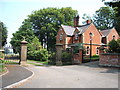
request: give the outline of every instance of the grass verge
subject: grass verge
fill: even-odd
[[[37,66],[41,66],[48,65],[48,61],[41,61],[31,60],[27,60],[27,63],[30,64]]]

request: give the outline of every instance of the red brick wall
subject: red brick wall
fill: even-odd
[[[92,44],[95,44],[95,45],[92,45],[92,55],[96,55],[96,49],[97,47],[100,47],[100,44],[101,44],[101,36],[98,30],[97,30],[97,28],[94,26],[94,24],[91,24],[91,26],[84,32],[84,35],[83,35],[83,43],[87,43],[84,45],[86,49],[87,46],[89,46],[90,49],[90,45],[89,44],[90,44],[90,36],[89,33],[91,32],[94,35],[92,36]],[[96,45],[96,44],[98,44]]]
[[[62,27],[61,27],[58,32],[56,36],[56,44],[60,43],[63,44],[63,48],[65,49],[66,47],[65,43],[66,45],[66,38],[67,36],[64,31]],[[62,33],[62,40],[60,40],[60,36]]]
[[[97,51],[97,47],[100,47],[100,45],[92,45],[92,55],[97,55]],[[87,46],[88,46],[90,50],[90,45],[85,44],[84,46],[86,50]],[[89,49],[89,53],[90,55],[90,51]],[[98,52],[99,53],[99,50]],[[99,54],[98,54],[98,55],[99,55]]]
[[[107,37],[107,43],[109,43],[109,40],[110,42],[113,38],[113,36],[115,36],[115,40],[116,40],[120,37],[119,36],[116,30],[113,28]]]
[[[90,37],[89,33],[91,32],[93,34],[92,39],[92,43],[95,44],[101,44],[101,36],[99,32],[95,26],[93,25],[95,24],[91,24],[89,28],[84,32],[83,39],[83,43],[90,43]]]
[[[111,66],[120,67],[120,54],[109,54],[105,53],[107,54],[100,54],[100,57],[99,64],[105,66]]]
[[[82,62],[83,57],[82,54],[82,50],[79,50],[79,53],[73,54],[74,65],[75,64],[81,64]]]

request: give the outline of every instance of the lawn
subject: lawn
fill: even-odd
[[[41,61],[31,60],[27,60],[27,63],[30,64],[38,66],[41,66],[48,65],[48,61]]]
[[[5,67],[3,62],[4,61],[0,60],[0,72],[3,72],[4,71],[4,67]]]

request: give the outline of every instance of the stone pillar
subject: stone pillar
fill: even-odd
[[[20,62],[21,65],[26,65],[26,63],[27,59],[26,61],[27,55],[27,44],[28,42],[24,40],[22,41],[21,42],[21,53],[20,57],[21,55]]]
[[[62,55],[63,45],[59,44],[60,45],[56,45],[56,65],[62,65],[62,56],[61,58]]]

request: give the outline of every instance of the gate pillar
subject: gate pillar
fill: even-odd
[[[27,43],[29,42],[25,41],[25,38],[22,42],[21,40],[21,53],[20,64],[22,65],[26,65],[27,59],[26,60],[27,56]]]
[[[62,55],[63,45],[61,44],[58,45],[57,43],[56,48],[56,65],[62,65],[62,56],[61,58]]]

